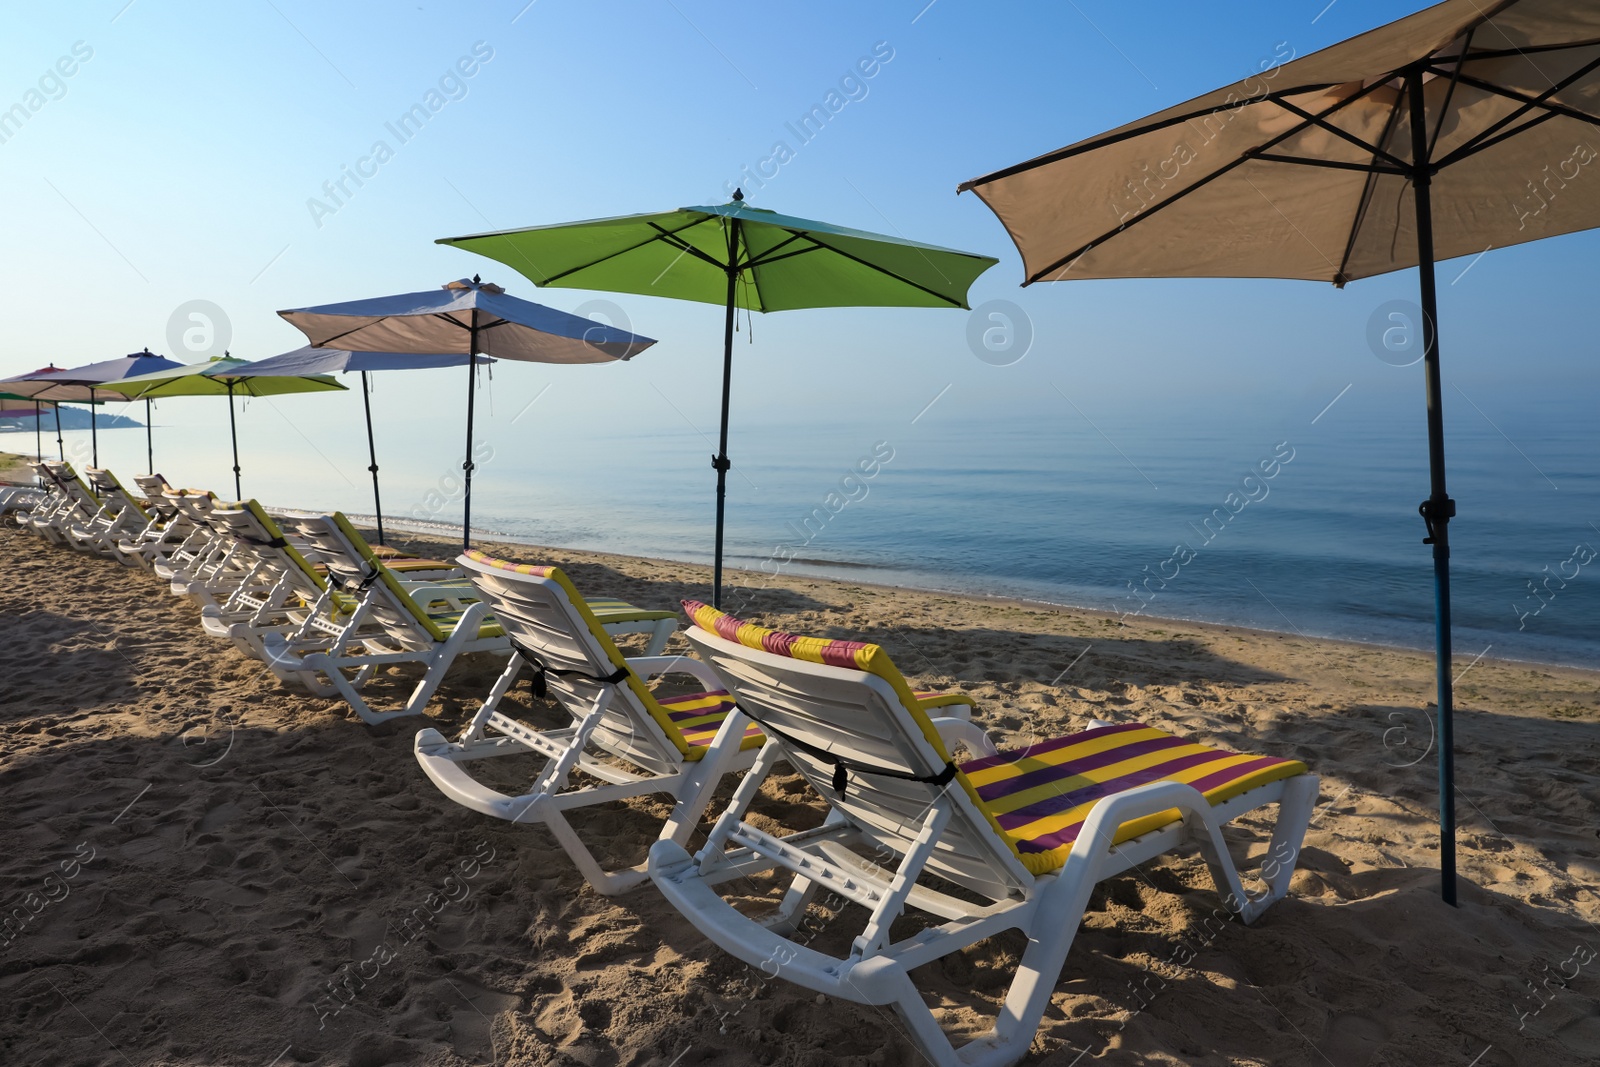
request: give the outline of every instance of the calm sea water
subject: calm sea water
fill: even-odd
[[[1416,506],[1428,493],[1421,407],[1410,396],[1372,397],[1356,393],[1313,420],[1323,403],[1251,405],[1211,402],[1166,412],[995,418],[936,409],[913,422],[910,415],[825,423],[779,418],[736,425],[729,489],[728,557],[732,566],[1023,597],[1058,603],[1418,647],[1432,647],[1432,561]],[[1461,512],[1452,526],[1456,651],[1588,666],[1600,663],[1600,489],[1592,415],[1570,398],[1489,422],[1456,398],[1449,423],[1450,486]],[[561,446],[502,420],[485,424],[482,440],[493,450],[474,483],[474,528],[530,542],[705,562],[711,556],[712,443],[682,423],[647,432],[617,431],[590,447]],[[322,432],[279,408],[255,409],[242,426],[246,492],[270,504],[371,513],[370,483],[358,424]],[[380,430],[386,513],[395,520],[459,522],[459,434],[450,420],[439,435]],[[225,422],[167,424],[174,410],[157,416],[157,465],[173,480],[223,489],[231,483]],[[145,468],[143,430],[101,433],[102,460],[131,475]],[[264,423],[277,428],[271,450],[250,444]],[[30,435],[6,435],[2,447],[32,449]],[[68,432],[68,449],[85,449],[87,434]]]

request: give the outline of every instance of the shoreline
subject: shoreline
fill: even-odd
[[[1219,633],[1243,633],[1263,637],[1292,638],[1360,651],[1410,653],[1434,660],[1431,647],[1359,640],[1323,634],[1264,628],[1205,619],[1146,614],[1121,614],[1101,608],[1037,598],[856,579],[827,574],[784,571],[775,577],[764,571],[730,565],[724,560],[725,574],[791,578],[866,587],[886,591],[958,598],[1000,605],[1088,615],[1127,627],[1127,620],[1138,619],[1156,625],[1194,627]],[[600,559],[639,560],[657,564],[701,568],[709,574],[711,563],[663,556],[609,552],[577,547],[546,545],[498,531],[475,529],[473,538],[549,552],[570,552]],[[1470,654],[1456,652],[1451,663],[1490,663],[1518,667],[1535,667],[1592,676],[1600,681],[1600,667],[1587,667],[1553,661],[1501,656],[1483,656],[1475,661]],[[406,519],[394,520],[385,517],[385,528],[447,545],[452,528],[459,536],[460,526],[439,522],[424,523]],[[346,515],[366,531],[374,531],[375,515],[348,511]],[[882,569],[870,564],[829,561],[830,566]]]

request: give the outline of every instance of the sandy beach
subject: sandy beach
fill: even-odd
[[[9,526],[0,531],[0,900],[9,924],[0,947],[0,1063],[181,1065],[908,1065],[918,1061],[892,1017],[769,980],[708,944],[649,886],[615,899],[591,891],[544,830],[499,823],[451,804],[427,781],[410,754],[417,729],[458,732],[497,673],[493,656],[458,662],[426,716],[365,728],[341,704],[282,688],[261,665],[202,632],[197,608],[151,575],[54,546]],[[1428,654],[1261,632],[820,580],[740,574],[726,605],[751,620],[809,634],[879,641],[919,687],[961,687],[978,701],[977,719],[1005,747],[1083,727],[1092,718],[1149,723],[1218,746],[1302,759],[1322,776],[1322,794],[1291,895],[1252,927],[1208,921],[1220,904],[1198,855],[1167,857],[1099,889],[1027,1062],[1368,1067],[1589,1064],[1600,1056],[1600,673],[1487,659],[1458,661],[1461,907],[1440,903]],[[705,567],[486,542],[488,552],[565,566],[580,589],[654,607],[705,594]],[[946,1028],[980,1030],[1009,983],[1021,941],[1003,936],[926,970]],[[666,808],[651,798],[577,813],[574,823],[613,862],[638,862]],[[795,777],[768,783],[758,810],[777,827],[813,826],[824,807]],[[1269,823],[1247,817],[1230,832],[1237,860],[1260,861]],[[401,670],[373,683],[380,693],[404,693],[412,675]],[[448,557],[447,543],[414,536],[400,546]],[[843,921],[820,938],[848,943]]]

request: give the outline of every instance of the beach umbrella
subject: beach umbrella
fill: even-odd
[[[0,389],[6,390],[5,396],[21,399],[34,399],[36,407],[45,401],[37,399],[34,394],[45,390],[50,384],[49,376],[61,371],[53,365],[0,381]],[[53,413],[58,446],[58,458],[64,462],[64,445],[59,413],[59,401],[50,401]],[[39,428],[36,420],[36,450],[42,455],[39,438]]]
[[[453,281],[436,290],[279,311],[280,315],[303,332],[312,346],[385,353],[485,355],[501,359],[558,364],[585,364],[628,360],[656,341],[509,295],[499,286],[475,278]],[[468,362],[467,427],[464,473],[463,548],[470,547],[470,518],[474,408],[477,361]]]
[[[90,406],[90,420],[92,451],[92,465],[98,467],[97,431],[94,405],[110,401],[127,402],[134,398],[108,393],[99,387],[105,382],[180,367],[178,362],[150,353],[147,348],[142,352],[72,368],[50,368],[14,379],[22,386],[14,391],[39,399],[60,402],[87,402]],[[151,404],[146,399],[147,455],[150,471],[153,475],[153,431],[151,425]]]
[[[726,486],[728,425],[735,315],[738,308],[765,312],[819,307],[884,306],[967,308],[968,286],[997,259],[780,214],[748,205],[737,189],[731,203],[439,239],[439,243],[473,251],[512,266],[538,285],[636,293],[724,305],[725,311],[719,448],[711,463],[717,472],[713,602],[720,607]]]
[[[1027,281],[1144,277],[1262,277],[1347,282],[1410,267],[1418,267],[1431,492],[1420,508],[1434,562],[1442,894],[1456,902],[1449,524],[1457,509],[1446,489],[1435,262],[1600,225],[1600,182],[1574,180],[1597,156],[1591,145],[1600,116],[1600,7],[1553,0],[1448,0],[1406,18],[1120,128],[965,183],[995,212],[1022,253]]]
[[[361,377],[365,422],[369,446],[369,471],[372,476],[379,545],[385,542],[379,483],[379,468],[377,463],[370,403],[370,372],[379,371],[427,369],[464,365],[470,358],[464,354],[435,353],[431,354],[381,352],[360,352],[341,349],[307,346],[252,363],[250,367],[238,372],[241,376],[304,375],[359,372]],[[480,363],[492,362],[487,356],[471,357]]]
[[[250,362],[225,355],[198,364],[182,365],[103,384],[100,388],[123,394],[132,399],[144,399],[180,396],[228,396],[236,498],[242,499],[234,403],[234,396],[264,396],[336,390],[343,391],[346,387],[329,377],[314,375],[255,376],[239,373],[251,367]]]
[[[15,394],[0,392],[0,416],[17,417],[18,413],[31,413],[34,419],[36,442],[36,458],[42,461],[41,418],[42,402]]]

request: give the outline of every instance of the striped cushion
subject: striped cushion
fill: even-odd
[[[1008,837],[1029,870],[1038,875],[1061,867],[1091,809],[1099,799],[1155,781],[1180,781],[1196,787],[1214,806],[1252,789],[1308,771],[1300,761],[1239,754],[1190,742],[1144,724],[1128,724],[1077,733],[960,765],[985,810]],[[1127,841],[1178,819],[1181,813],[1175,809],[1122,824],[1112,843]]]
[[[709,748],[724,720],[734,706],[734,700],[725,689],[668,697],[657,696],[657,700],[691,748],[704,749]],[[764,738],[758,726],[752,722],[747,724],[740,747],[744,749],[759,747]]]
[[[806,637],[783,631],[769,629],[737,618],[698,601],[686,600],[681,602],[687,615],[696,626],[736,643],[773,654],[805,661],[873,673],[885,678],[898,690],[906,687],[903,678],[879,645],[861,642]],[[974,705],[974,701],[963,692],[908,691],[921,708],[929,709],[957,704]]]

